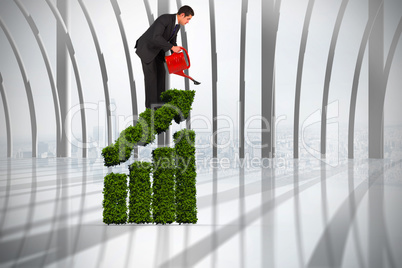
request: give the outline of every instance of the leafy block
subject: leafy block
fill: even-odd
[[[129,178],[130,176],[129,187],[130,192],[129,197],[129,223],[152,223],[151,210],[151,196],[152,198],[151,180],[150,175],[152,171],[152,164],[147,162],[135,161],[129,168],[130,171]]]
[[[122,224],[126,223],[127,219],[127,206],[126,202],[127,198],[127,174],[111,173],[106,175],[104,179],[104,186],[103,193],[104,197],[103,202],[103,222],[107,224]]]
[[[196,223],[198,219],[197,216],[196,193],[196,177],[195,140],[195,132],[192,130],[184,129],[177,132],[173,135],[175,146],[174,146],[176,161],[176,174],[175,172],[176,180],[175,197],[176,217],[176,222],[181,223]]]
[[[153,183],[152,188],[153,192],[152,203],[152,213],[154,222],[162,224],[170,223],[174,222],[175,218],[175,206],[174,202],[175,196],[174,188],[175,182],[174,178],[175,172],[174,149],[167,147],[156,148],[152,153],[153,155]]]

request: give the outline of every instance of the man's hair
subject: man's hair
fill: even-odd
[[[183,13],[184,13],[186,17],[190,15],[193,16],[194,16],[194,12],[192,8],[189,6],[186,5],[181,7],[180,8],[177,13],[179,15]]]

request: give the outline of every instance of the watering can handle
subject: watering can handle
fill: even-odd
[[[188,65],[187,68],[191,67],[190,66],[190,59],[188,55],[187,50],[183,47],[179,46],[185,53],[188,61]]]

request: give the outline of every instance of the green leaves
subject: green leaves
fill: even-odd
[[[161,98],[165,103],[162,107],[155,111],[147,108],[144,112],[140,114],[136,126],[131,126],[122,131],[118,139],[112,145],[105,147],[102,151],[102,155],[104,159],[104,165],[108,167],[120,164],[126,161],[130,158],[134,145],[137,144],[145,146],[154,141],[155,135],[166,131],[174,119],[177,124],[185,120],[189,115],[195,94],[195,91],[190,90],[186,91],[174,89],[170,89],[161,94]]]
[[[196,174],[195,147],[195,131],[184,129],[175,133],[174,136],[176,160],[176,189],[175,193],[176,215],[176,222],[181,223],[196,223],[198,219],[197,217],[196,194]]]
[[[152,223],[151,210],[151,199],[152,195],[150,174],[152,170],[152,163],[136,161],[129,167],[130,173],[129,178],[130,176],[129,188],[130,192],[129,205],[129,223]]]
[[[152,211],[154,222],[162,224],[170,223],[174,222],[175,218],[175,193],[174,188],[175,182],[174,178],[175,172],[174,149],[166,147],[162,147],[154,150],[153,153],[153,161],[154,165],[153,180],[152,191],[153,189],[152,206]]]
[[[161,99],[166,102],[166,106],[174,111],[174,119],[177,124],[185,120],[189,115],[194,98],[196,92],[192,90],[185,91],[174,89],[163,92],[161,95]]]
[[[122,224],[127,222],[127,201],[128,188],[130,192],[128,222],[133,223],[147,223],[154,222],[158,224],[166,224],[176,221],[180,223],[197,223],[196,192],[195,139],[195,131],[185,129],[174,134],[175,149],[165,147],[156,149],[152,152],[153,158],[153,163],[136,161],[129,168],[129,174],[130,182],[127,188],[127,174],[111,173],[105,176],[104,184],[103,217],[103,222],[107,224]],[[130,158],[134,145],[146,145],[153,142],[156,135],[165,132],[175,119],[176,124],[185,120],[189,115],[196,91],[187,91],[172,89],[162,93],[161,98],[165,103],[162,107],[156,110],[147,109],[140,114],[136,126],[130,126],[121,132],[114,144],[103,148],[102,153],[104,160],[104,165],[108,167],[120,164],[126,161]],[[153,182],[151,187],[151,173],[153,178]]]
[[[103,193],[104,197],[103,204],[103,222],[109,225],[110,223],[118,224],[122,224],[126,223],[127,219],[127,206],[126,202],[127,196],[127,174],[110,173],[104,177],[104,186]]]

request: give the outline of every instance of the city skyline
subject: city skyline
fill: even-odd
[[[37,25],[39,34],[48,53],[52,70],[56,65],[56,21],[46,1],[20,1],[1,1],[0,16],[20,52],[32,90],[36,111],[38,141],[46,140],[50,137],[56,137],[56,124],[52,102],[51,91],[43,60],[33,34],[17,3],[21,3]],[[277,128],[292,126],[294,122],[294,100],[300,43],[303,32],[302,26],[308,7],[308,1],[289,0],[281,2],[277,41],[275,81],[275,116],[281,120]],[[301,88],[300,124],[304,122],[314,113],[321,113],[322,98],[326,66],[331,39],[341,1],[327,1],[326,3],[316,2],[313,9],[306,46]],[[98,1],[96,5],[88,1],[83,1],[91,18],[107,68],[108,87],[115,104],[112,108],[116,116],[120,116],[124,126],[133,119],[130,100],[130,88],[122,41],[113,8],[110,1]],[[367,5],[363,0],[348,2],[340,28],[334,56],[329,95],[329,104],[336,102],[338,107],[337,121],[340,126],[349,123],[350,99],[355,65],[360,44],[368,18]],[[230,118],[238,128],[240,105],[238,96],[240,83],[238,79],[240,63],[236,56],[240,50],[240,24],[241,2],[237,0],[227,7],[232,16],[216,22],[217,61],[219,69],[217,79],[217,116]],[[70,24],[69,32],[72,42],[84,92],[84,101],[88,136],[100,120],[106,122],[102,78],[94,44],[89,27],[78,1],[71,1]],[[200,3],[191,3],[196,13],[193,20],[184,29],[192,62],[191,74],[204,83],[191,87],[197,91],[192,116],[207,118],[212,127],[212,81],[210,52],[210,15],[208,5]],[[261,115],[261,17],[259,1],[248,1],[245,54],[245,120]],[[30,138],[29,134],[30,118],[24,89],[17,61],[3,30],[0,34],[1,52],[0,71],[3,85],[9,104],[13,141]],[[143,79],[139,60],[133,48],[136,39],[149,24],[143,1],[119,1],[122,23],[125,28],[136,87],[139,113],[144,109]],[[385,98],[384,119],[385,126],[402,124],[401,107],[398,102],[402,95],[400,90],[402,62],[401,42],[398,42],[389,75]],[[368,125],[369,110],[368,75],[368,52],[362,59],[363,63],[359,81],[356,109],[356,127]],[[402,6],[398,1],[389,0],[384,2],[384,58],[389,51]],[[70,78],[71,93],[71,125],[77,140],[82,140],[80,112],[75,78],[72,74]],[[171,88],[185,89],[185,84],[181,77],[170,75]],[[5,126],[4,105],[0,102],[0,125]],[[150,1],[150,10],[154,17],[157,10],[157,1]],[[177,8],[176,3],[172,2],[167,6],[172,14]],[[214,4],[218,12],[225,5],[217,0]],[[0,140],[6,141],[6,130],[2,128]],[[113,129],[113,138],[125,127],[119,126],[119,130]],[[225,127],[222,122],[218,122],[218,128]],[[228,45],[227,40],[234,40],[233,44]],[[184,42],[179,35],[179,44]],[[198,42],[205,39],[205,44]]]

